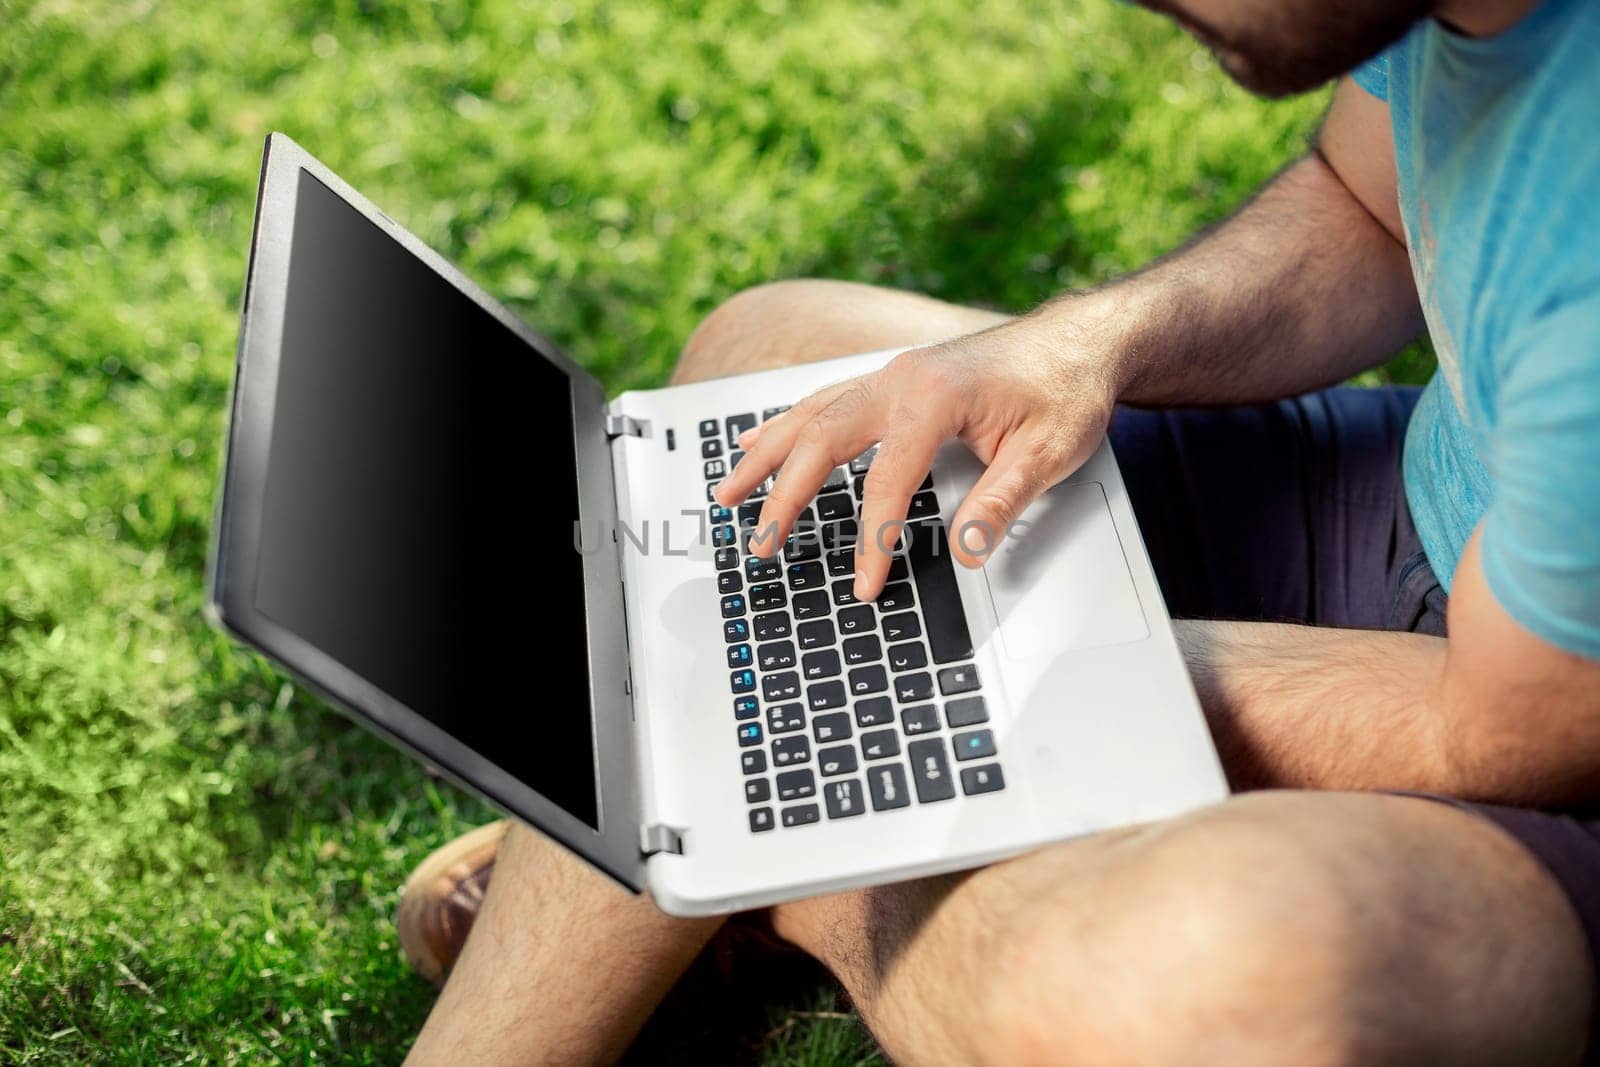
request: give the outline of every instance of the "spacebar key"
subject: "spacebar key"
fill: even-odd
[[[914,524],[910,529],[911,535],[907,555],[923,612],[927,637],[933,661],[940,664],[972,658],[972,643],[958,589],[945,530],[939,524]]]

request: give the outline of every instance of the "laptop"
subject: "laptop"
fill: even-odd
[[[871,451],[834,471],[797,533],[771,559],[749,551],[753,508],[721,509],[709,491],[738,460],[737,434],[821,387],[881,367],[890,351],[618,396],[284,135],[272,134],[265,145],[207,599],[212,619],[384,737],[676,915],[713,914],[976,866],[1062,839],[1180,813],[1222,799],[1228,791],[1109,447],[1035,504],[981,570],[954,564],[943,527],[982,469],[961,444],[944,449],[914,500],[888,586],[874,603],[851,597],[854,526]]]

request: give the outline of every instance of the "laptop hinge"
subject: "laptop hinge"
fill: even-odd
[[[650,437],[650,424],[649,420],[637,419],[631,416],[613,414],[605,417],[605,430],[608,440],[613,440],[619,437],[626,436],[646,438]]]
[[[683,854],[683,831],[663,824],[649,824],[641,827],[641,852],[647,857],[658,853]]]

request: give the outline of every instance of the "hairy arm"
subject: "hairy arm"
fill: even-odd
[[[1339,86],[1313,152],[1285,170],[1234,216],[1135,274],[1102,287],[1058,297],[1018,323],[1037,318],[1042,329],[1058,328],[1091,345],[1109,343],[1119,354],[1119,400],[1137,405],[1160,406],[1242,403],[1278,398],[1333,384],[1382,361],[1421,331],[1422,321],[1415,286],[1402,239],[1395,196],[1395,167],[1386,106],[1346,79]]]
[[[1412,634],[1330,629],[1270,623],[1191,621],[1177,623],[1179,638],[1230,779],[1236,788],[1407,789],[1518,804],[1566,804],[1592,800],[1600,786],[1600,663],[1563,651],[1521,627],[1496,601],[1484,580],[1475,536],[1457,570],[1448,613],[1450,640]]]

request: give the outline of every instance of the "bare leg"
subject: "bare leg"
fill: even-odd
[[[632,896],[541,835],[514,824],[500,849],[484,903],[450,978],[410,1053],[414,1065],[459,1062],[569,1065],[613,1061],[621,1055],[661,999],[720,925],[720,919],[680,920],[661,913],[647,897]],[[709,316],[688,344],[673,380],[682,382],[885,347],[914,344],[991,325],[1002,316],[952,306],[917,295],[842,283],[789,281],[740,294]]]
[[[1594,997],[1594,979],[1576,916],[1554,880],[1515,842],[1484,820],[1437,802],[1384,795],[1281,793],[1240,798],[1182,820],[1061,844],[971,874],[808,900],[774,909],[774,927],[834,969],[889,1055],[903,1063],[1574,1064],[1581,1053]]]

